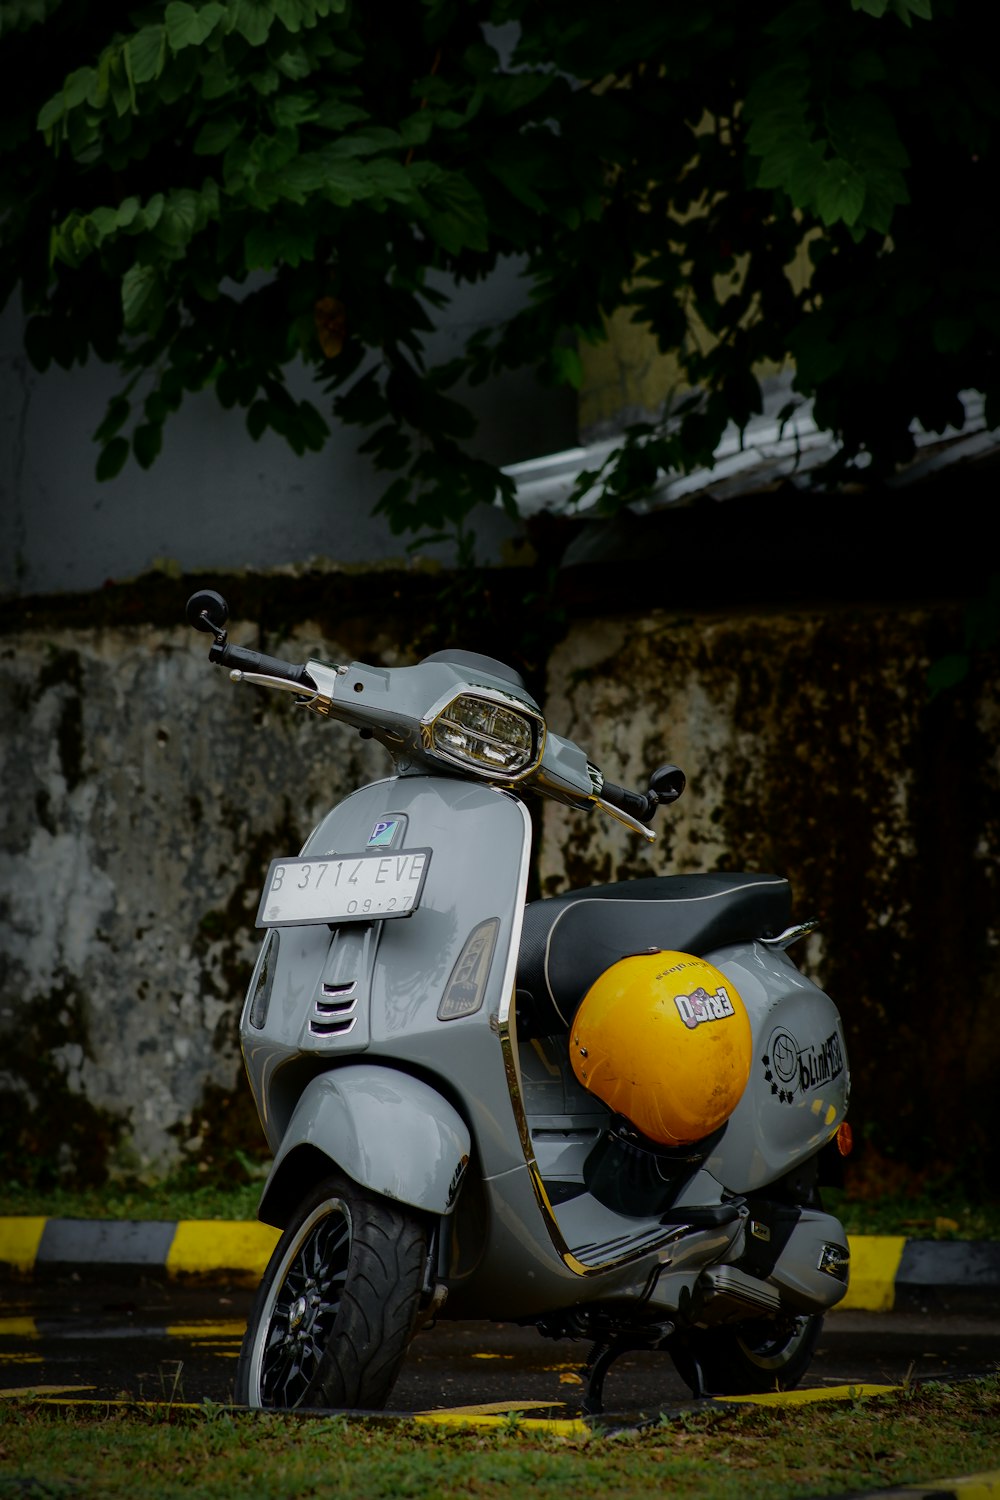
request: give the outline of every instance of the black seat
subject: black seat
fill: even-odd
[[[553,1034],[568,1028],[579,1003],[598,976],[623,956],[657,948],[701,955],[722,945],[776,935],[791,923],[791,891],[786,879],[768,874],[711,873],[643,878],[577,890],[529,903],[525,910],[517,973],[519,1030],[530,1035]]]

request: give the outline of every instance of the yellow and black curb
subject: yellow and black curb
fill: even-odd
[[[261,1276],[279,1232],[256,1221],[200,1220],[162,1221],[89,1220],[22,1216],[0,1218],[0,1273],[28,1276],[63,1273],[158,1274],[177,1279],[240,1281],[255,1284]],[[899,1236],[850,1236],[851,1269],[849,1291],[838,1307],[866,1311],[916,1310],[931,1305],[1000,1305],[1000,1242],[917,1240]]]
[[[117,1275],[161,1273],[166,1277],[257,1282],[279,1237],[277,1230],[255,1221],[201,1220],[156,1221],[91,1220],[24,1216],[0,1218],[0,1273],[34,1276],[71,1271]]]

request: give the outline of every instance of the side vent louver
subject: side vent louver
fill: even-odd
[[[323,984],[320,995],[315,1000],[309,1028],[313,1035],[327,1037],[347,1034],[355,1027],[357,1018],[356,1011],[357,1003],[356,981],[339,984]]]

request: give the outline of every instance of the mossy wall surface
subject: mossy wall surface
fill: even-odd
[[[0,983],[0,1118],[5,1151],[26,1152],[74,1177],[159,1172],[213,1147],[215,1124],[201,1107],[207,1097],[245,1093],[236,1030],[240,1005],[261,934],[253,927],[260,884],[273,855],[296,852],[330,802],[389,766],[385,753],[295,708],[290,698],[230,685],[225,673],[207,664],[207,640],[182,627],[170,631],[141,623],[133,627],[24,631],[0,640],[0,760],[5,790],[0,881],[3,961]],[[306,624],[286,644],[289,656],[346,654]],[[259,1126],[247,1113],[245,1146],[260,1145]],[[253,642],[254,628],[235,622],[234,639]]]
[[[854,1129],[915,1163],[998,1162],[988,1107],[1000,1071],[998,858],[1000,823],[1000,681],[978,674],[931,703],[925,687],[927,665],[954,641],[960,612],[947,606],[770,610],[676,616],[658,610],[577,619],[551,652],[541,685],[551,726],[580,741],[611,779],[639,787],[659,762],[676,761],[689,776],[685,797],[658,817],[660,841],[650,848],[599,812],[578,816],[550,804],[542,817],[536,881],[544,893],[627,875],[730,869],[783,872],[791,879],[798,917],[819,916],[822,928],[791,953],[830,992],[844,1013],[852,1064]],[[0,1138],[7,1171],[30,1162],[74,1179],[164,1172],[180,1162],[263,1146],[238,1058],[237,1021],[259,937],[253,925],[260,883],[272,855],[295,852],[330,803],[390,765],[381,749],[296,708],[290,697],[233,685],[206,661],[207,639],[140,610],[81,609],[10,622],[0,640],[0,762],[6,794],[0,815]],[[426,637],[431,602],[395,597],[391,621],[375,586],[368,611],[309,612],[310,595],[278,579],[265,590],[274,617],[301,620],[261,638],[249,618],[232,623],[231,638],[280,655],[396,664],[447,642]],[[180,621],[188,588],[179,581],[162,615]]]

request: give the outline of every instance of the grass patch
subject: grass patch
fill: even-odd
[[[7,1182],[0,1186],[0,1216],[34,1215],[59,1218],[134,1220],[255,1220],[261,1189],[261,1182],[197,1184],[184,1179],[169,1181],[150,1186],[117,1186],[79,1190],[62,1187],[43,1189]]]
[[[64,1187],[43,1189],[6,1181],[0,1184],[0,1216],[34,1215],[59,1218],[135,1220],[255,1220],[262,1183],[260,1171],[237,1162],[229,1180],[200,1181],[194,1172],[150,1186],[135,1185],[75,1190]],[[824,1206],[841,1220],[849,1235],[899,1235],[916,1239],[1000,1241],[1000,1200],[971,1203],[955,1190],[929,1189],[924,1191],[855,1196],[848,1190],[825,1190]]]
[[[899,1196],[888,1194],[880,1198],[852,1198],[848,1192],[826,1189],[823,1194],[824,1207],[840,1219],[849,1235],[900,1235],[915,1239],[1000,1241],[1000,1200],[971,1203],[958,1194],[938,1191]]]
[[[522,1427],[515,1417],[491,1428],[448,1428],[406,1419],[389,1423],[339,1417],[296,1417],[241,1411],[208,1403],[198,1409],[162,1407],[84,1408],[46,1406],[29,1400],[0,1402],[0,1494],[172,1497],[206,1500],[252,1491],[256,1500],[341,1494],[360,1500],[418,1496],[441,1500],[475,1495],[480,1500],[530,1493],[534,1499],[631,1500],[668,1492],[673,1500],[796,1500],[877,1487],[919,1484],[1000,1467],[1000,1378],[989,1378],[953,1384],[912,1384],[888,1395],[805,1406],[723,1408],[691,1411],[633,1431],[567,1435]]]

